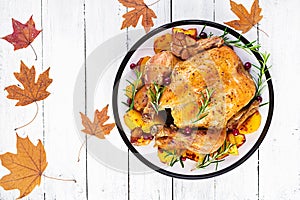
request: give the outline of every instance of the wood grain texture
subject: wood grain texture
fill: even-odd
[[[43,102],[38,102],[40,109],[38,116],[32,124],[18,131],[19,135],[23,137],[28,135],[35,144],[39,138],[44,142],[49,164],[45,172],[47,175],[65,178],[75,178],[78,183],[61,182],[43,178],[41,186],[36,188],[26,199],[38,200],[43,199],[75,199],[82,200],[89,199],[122,200],[129,199],[138,200],[142,199],[191,200],[202,199],[275,200],[295,200],[300,199],[300,162],[298,158],[300,151],[300,106],[299,102],[300,97],[295,89],[300,83],[299,57],[296,48],[300,43],[298,35],[300,31],[297,21],[300,17],[298,10],[300,2],[291,0],[285,1],[273,1],[259,0],[264,17],[259,26],[263,30],[268,33],[269,37],[254,28],[244,35],[250,40],[259,39],[263,49],[272,53],[270,62],[273,66],[271,70],[275,93],[275,111],[270,129],[258,152],[236,169],[228,173],[218,177],[206,180],[192,181],[173,179],[154,172],[136,175],[130,172],[130,164],[136,158],[129,152],[129,172],[121,173],[106,167],[95,160],[92,155],[85,156],[85,149],[81,154],[81,161],[77,164],[77,155],[82,141],[74,124],[74,115],[72,106],[74,85],[79,71],[88,55],[100,44],[110,38],[120,33],[127,33],[122,45],[131,46],[137,39],[130,33],[131,28],[121,31],[122,15],[127,11],[117,0],[109,1],[87,0],[59,0],[33,1],[1,0],[0,5],[0,37],[12,33],[11,21],[12,17],[24,23],[28,20],[32,13],[38,29],[43,28],[43,33],[37,37],[33,43],[38,55],[38,60],[34,61],[34,55],[30,48],[22,49],[14,52],[12,45],[3,40],[0,41],[0,92],[0,136],[0,153],[8,152],[15,152],[15,146],[16,140],[14,128],[27,122],[34,116],[35,108],[34,104],[24,107],[15,107],[15,101],[6,98],[7,93],[3,90],[6,86],[18,83],[14,77],[13,72],[19,71],[20,59],[29,66],[35,65],[38,73],[50,66],[50,77],[54,80],[49,89],[51,95]],[[197,19],[214,20],[221,23],[237,18],[230,10],[229,1],[205,0],[162,0],[151,7],[156,13],[158,18],[154,19],[155,27],[171,21],[186,19]],[[15,199],[18,195],[18,190],[6,191],[0,188],[0,199]],[[246,8],[250,8],[253,1],[243,0],[236,0],[237,3],[243,3]],[[0,177],[9,171],[0,165]],[[88,115],[94,109],[93,105],[86,105]],[[85,94],[80,97],[85,103]],[[147,4],[155,1],[147,0]],[[81,110],[85,111],[84,103]],[[87,83],[82,81],[83,86]],[[142,28],[139,24],[138,29]]]
[[[85,199],[86,195],[85,154],[81,154],[81,162],[77,163],[77,156],[81,143],[77,134],[78,130],[74,127],[74,115],[79,118],[79,113],[73,113],[73,101],[74,83],[84,59],[84,55],[83,2],[80,0],[73,1],[64,1],[60,2],[60,6],[57,6],[57,1],[43,1],[42,9],[43,29],[43,62],[44,68],[51,67],[50,74],[54,80],[52,85],[51,96],[45,103],[45,146],[49,162],[46,173],[51,176],[65,178],[77,179],[77,183],[56,181],[45,179],[44,183],[46,190],[45,199]],[[69,7],[72,4],[72,8],[67,13],[65,8]],[[85,107],[82,107],[83,112]],[[60,88],[59,90],[54,88]]]
[[[38,60],[36,62],[34,54],[30,48],[22,49],[15,51],[13,50],[13,46],[7,42],[1,39],[0,50],[0,59],[1,57],[0,66],[0,88],[1,92],[0,97],[1,104],[0,105],[0,119],[1,135],[0,146],[1,154],[8,152],[16,152],[16,138],[14,129],[29,122],[33,117],[36,111],[36,106],[33,104],[23,107],[16,107],[15,105],[17,101],[11,100],[6,98],[7,94],[4,90],[6,86],[19,83],[14,77],[13,72],[20,72],[20,60],[23,60],[26,65],[30,66],[34,65],[38,74],[42,72],[42,60],[41,56],[42,48],[42,37],[39,35],[32,44],[37,52],[38,56]],[[9,1],[5,0],[0,2],[0,8],[1,12],[0,23],[1,27],[6,27],[0,29],[0,35],[3,36],[13,33],[11,18],[16,19],[25,24],[32,14],[35,21],[37,29],[41,29],[41,6],[40,1],[35,1],[35,3],[29,0],[21,1]],[[36,119],[31,124],[24,128],[17,131],[20,137],[25,137],[28,135],[31,141],[36,144],[38,139],[43,139],[43,132],[44,120],[42,106],[42,101],[38,102],[40,109]],[[4,191],[3,188],[0,188],[1,199],[16,199],[19,195],[19,190]],[[35,199],[43,199],[43,196],[46,191],[43,184],[43,179],[42,184],[33,191],[32,194]],[[10,172],[2,166],[0,168],[0,177]],[[27,197],[23,199],[29,199],[32,197]]]
[[[272,65],[271,73],[273,81],[275,94],[275,104],[274,115],[269,132],[265,140],[260,147],[260,170],[259,179],[260,199],[266,200],[277,199],[288,199],[295,200],[300,198],[300,162],[298,158],[300,151],[300,105],[299,103],[300,97],[297,89],[300,83],[299,76],[300,72],[298,67],[300,63],[297,47],[300,43],[299,36],[300,27],[295,23],[300,16],[300,14],[296,8],[300,6],[300,1],[279,1],[277,0],[272,2],[262,1],[261,5],[264,9],[264,18],[261,23],[260,28],[268,33],[269,37],[262,33],[259,33],[261,42],[264,49],[268,50],[271,54],[271,58],[270,62]]]
[[[91,70],[88,57],[100,44],[113,37],[123,32],[120,29],[122,22],[122,13],[126,11],[124,7],[117,1],[104,1],[106,2],[95,0],[90,0],[85,3],[86,12],[85,16],[86,22],[86,44],[87,66],[87,70]],[[123,200],[128,199],[128,174],[125,172],[120,172],[109,168],[98,162],[92,155],[88,154],[87,160],[88,168],[88,174],[87,178],[88,182],[88,196],[90,200],[105,199],[116,199]],[[106,104],[111,104],[109,93],[107,98],[95,99],[95,101],[99,101],[103,108]],[[92,114],[95,106],[88,103],[87,108],[88,114]],[[89,94],[94,91],[90,91],[88,85],[87,94],[87,98],[93,98],[95,94]],[[118,45],[126,47],[127,40],[124,34],[123,43]],[[119,166],[126,169],[127,167],[127,163],[119,163]],[[103,149],[107,155],[111,155],[114,153]],[[89,84],[89,72],[87,75],[87,84]],[[102,66],[100,62],[98,67],[108,67],[106,66]],[[86,99],[89,103],[91,99]]]

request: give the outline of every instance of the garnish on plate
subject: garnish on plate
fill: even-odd
[[[257,97],[261,96],[261,94],[263,90],[266,86],[266,84],[270,79],[263,80],[265,73],[273,66],[267,67],[267,63],[269,59],[270,55],[270,53],[264,52],[265,53],[259,52],[262,58],[263,59],[258,62],[260,62],[260,66],[258,66],[254,64],[252,64],[258,71],[259,69],[259,73],[256,73],[257,77],[256,83],[257,91],[255,96]]]
[[[134,100],[136,93],[141,85],[142,84],[141,80],[142,76],[142,73],[136,69],[134,69],[135,75],[136,76],[136,80],[132,81],[126,80],[129,84],[126,88],[125,90],[126,92],[126,96],[128,96],[129,100],[125,103],[126,102],[121,102],[125,105],[129,107],[128,111],[133,109],[134,105]]]
[[[231,147],[233,147],[233,144],[229,143],[225,140],[224,144],[215,152],[211,154],[206,154],[203,160],[197,163],[196,168],[199,169],[208,167],[210,165],[215,163],[216,165],[216,169],[217,171],[218,163],[225,161],[223,159],[228,153]]]
[[[157,114],[159,111],[159,101],[163,92],[164,92],[165,88],[165,86],[157,85],[159,84],[154,83],[153,86],[153,90],[150,86],[149,90],[151,98],[151,103],[153,107]]]
[[[201,90],[202,99],[201,102],[201,107],[200,105],[199,110],[196,117],[198,118],[192,123],[195,123],[206,117],[208,115],[207,110],[207,108],[211,100],[211,97],[214,91],[213,89],[210,90],[206,88],[205,91],[205,96]]]

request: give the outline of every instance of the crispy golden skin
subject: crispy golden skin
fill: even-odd
[[[202,154],[208,154],[214,152],[218,150],[220,146],[222,146],[226,137],[226,129],[218,129],[214,128],[203,130],[193,130],[191,134],[188,135],[179,130],[171,130],[168,128],[161,128],[158,132],[155,137],[155,145],[160,147],[162,149],[168,150],[181,149],[185,149],[194,152]]]
[[[172,115],[174,119],[174,123],[180,128],[184,128],[185,126],[206,128],[211,127],[225,128],[228,120],[242,108],[248,104],[255,94],[256,89],[255,84],[250,75],[244,68],[242,62],[233,50],[225,45],[219,48],[214,48],[195,55],[186,61],[177,63],[172,73],[171,77],[172,81],[163,94],[160,101],[161,105],[161,109],[168,108],[172,108]],[[203,102],[203,94],[206,88],[213,92],[210,104],[209,105],[206,110],[208,115],[204,118],[195,123],[193,123],[197,118],[198,111]]]

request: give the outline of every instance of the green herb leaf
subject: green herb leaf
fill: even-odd
[[[214,153],[211,155],[212,154],[207,154],[204,158],[202,162],[198,162],[196,166],[196,169],[206,168],[208,166],[212,164],[216,164],[216,171],[219,163],[224,161],[224,159],[219,160],[219,158],[220,158],[228,153],[229,149],[234,145],[230,143],[228,145],[225,139],[225,141],[224,144]]]
[[[270,79],[270,78],[263,80],[265,73],[273,66],[267,67],[267,63],[269,59],[270,55],[271,54],[266,52],[264,53],[259,52],[262,58],[263,59],[258,62],[260,62],[260,66],[259,66],[252,64],[255,68],[259,70],[259,73],[257,73],[257,77],[258,76],[256,81],[256,92],[255,97],[260,96],[263,90],[266,86],[266,84]]]
[[[211,97],[214,91],[213,88],[210,92],[206,87],[205,93],[206,91],[206,95],[203,94],[203,92],[201,92],[202,99],[201,101],[202,103],[200,107],[199,106],[199,110],[196,117],[197,117],[197,119],[191,123],[195,123],[201,120],[207,116],[209,114],[205,112],[207,111],[206,110],[211,100]]]
[[[138,87],[137,89],[139,83],[141,80],[142,76],[142,72],[137,71],[139,70],[134,70],[136,76],[136,80],[135,80],[132,82],[126,79],[126,80],[131,86],[132,91],[131,92],[132,96],[131,97],[131,103],[129,106],[127,103],[123,102],[122,103],[130,107],[129,108],[126,112],[127,112],[133,109],[134,107],[134,100],[136,93],[138,89]]]
[[[177,163],[179,161],[181,165],[182,168],[184,168],[184,164],[181,158],[181,156],[177,155],[177,151],[176,150],[172,151],[162,150],[167,154],[163,157],[166,158],[170,156],[172,156],[171,160],[169,164],[172,168],[176,162]]]
[[[240,40],[241,35],[235,40],[231,40],[226,36],[230,33],[227,32],[227,28],[225,28],[224,33],[219,37],[223,38],[225,44],[229,46],[234,46],[238,48],[240,48],[244,50],[249,53],[252,51],[258,52],[261,45],[256,43],[258,42],[255,40],[251,42],[247,43],[249,44],[243,44],[245,43],[241,42],[241,38]]]
[[[156,112],[157,114],[159,111],[159,106],[160,106],[159,102],[163,92],[164,92],[165,88],[165,86],[158,85],[158,84],[154,82],[154,89],[155,91],[152,90],[150,86],[149,90],[151,99],[151,102],[150,102],[152,106]]]

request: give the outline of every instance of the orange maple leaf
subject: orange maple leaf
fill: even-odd
[[[107,116],[108,109],[108,105],[105,107],[100,111],[96,110],[94,114],[94,121],[92,122],[87,116],[80,112],[80,113],[82,120],[82,124],[84,127],[85,128],[81,131],[87,134],[95,136],[101,139],[105,139],[105,135],[108,135],[115,125],[115,123],[107,124],[104,125],[104,124],[109,118],[108,114]]]
[[[40,185],[42,175],[47,166],[46,155],[45,149],[40,140],[38,140],[37,147],[30,141],[28,137],[22,138],[17,135],[17,154],[9,153],[10,152],[0,155],[0,159],[3,166],[10,170],[11,173],[2,177],[0,180],[0,186],[7,190],[17,189],[21,192],[18,198],[21,198],[31,193],[34,188],[38,185]]]
[[[14,46],[14,50],[18,50],[19,49],[28,47],[30,45],[32,48],[37,60],[37,56],[35,51],[31,44],[34,40],[39,34],[42,30],[37,30],[35,27],[35,23],[33,20],[32,15],[29,20],[25,23],[27,24],[23,24],[16,20],[12,18],[13,33],[2,38],[10,43]]]
[[[140,17],[142,16],[142,25],[147,33],[148,31],[149,33],[150,28],[154,26],[154,24],[152,18],[157,18],[157,17],[153,10],[149,8],[149,5],[146,5],[143,0],[119,0],[119,2],[123,4],[125,7],[130,8],[134,8],[134,9],[124,14],[122,17],[125,18],[122,24],[121,30],[122,29],[123,29],[131,26],[136,27]]]
[[[228,22],[223,22],[234,29],[242,31],[242,33],[246,33],[247,32],[260,21],[263,17],[264,16],[260,15],[262,10],[259,6],[259,4],[258,0],[254,0],[254,1],[251,8],[251,10],[250,14],[242,4],[238,4],[231,0],[230,1],[231,9],[239,18],[239,20],[235,20]]]
[[[30,69],[21,61],[20,69],[20,73],[15,72],[14,75],[19,82],[23,85],[24,89],[21,88],[16,85],[12,85],[5,88],[5,89],[8,93],[8,94],[7,98],[12,99],[19,100],[16,105],[17,106],[24,106],[32,103],[38,101],[42,100],[48,97],[50,94],[47,90],[46,92],[47,87],[52,83],[52,79],[49,78],[49,72],[50,68],[49,68],[41,74],[39,76],[37,82],[35,82],[36,71],[33,65]]]

